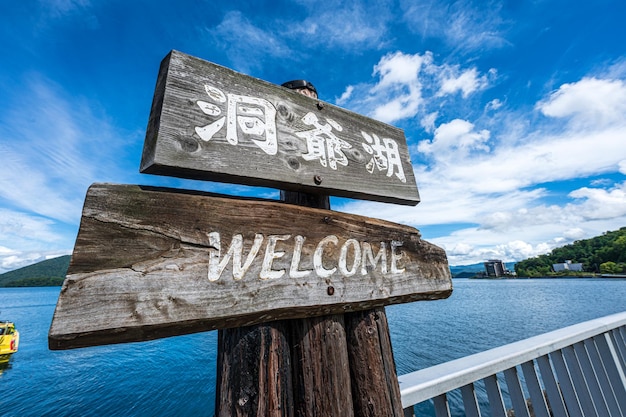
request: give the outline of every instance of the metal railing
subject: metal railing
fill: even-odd
[[[402,403],[406,416],[414,416],[414,404],[427,404],[437,417],[449,416],[538,417],[601,417],[626,416],[626,312],[585,322],[411,373],[399,376]]]

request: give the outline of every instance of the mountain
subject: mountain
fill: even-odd
[[[453,266],[449,267],[453,277],[457,277],[459,274],[470,273],[473,275],[477,272],[484,271],[485,269],[483,263],[476,263],[476,264]]]
[[[70,260],[70,255],[63,256],[43,261],[15,270],[0,274],[0,287],[22,287],[45,286],[60,286],[66,275]]]
[[[450,267],[451,274],[453,278],[467,278],[475,276],[479,272],[485,272],[484,263],[479,263],[469,265],[451,266]],[[505,262],[504,264],[508,270],[513,271],[515,267],[516,262]]]

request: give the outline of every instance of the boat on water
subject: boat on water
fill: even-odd
[[[10,358],[13,353],[17,352],[19,343],[19,333],[15,327],[14,323],[6,321],[0,321],[0,364],[8,362]]]

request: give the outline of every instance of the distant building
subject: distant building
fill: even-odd
[[[489,260],[484,263],[485,270],[487,276],[492,277],[498,277],[507,275],[511,275],[503,261],[499,260]]]
[[[552,265],[554,272],[568,271],[575,271],[582,272],[583,270],[582,263],[574,263],[573,264],[571,260],[566,260],[564,263],[560,263]]]

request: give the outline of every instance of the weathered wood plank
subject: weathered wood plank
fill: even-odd
[[[49,334],[50,349],[56,349],[143,340],[220,328],[243,326],[285,318],[307,317],[361,310],[389,304],[448,297],[452,289],[445,251],[422,240],[417,229],[380,220],[325,210],[300,207],[276,202],[236,199],[189,192],[124,185],[95,184],[88,190],[80,227],[69,270],[61,292]]]
[[[257,185],[315,194],[333,195],[413,205],[420,201],[404,133],[399,129],[272,84],[173,50],[162,62],[155,90],[141,164],[141,172],[163,175]]]

